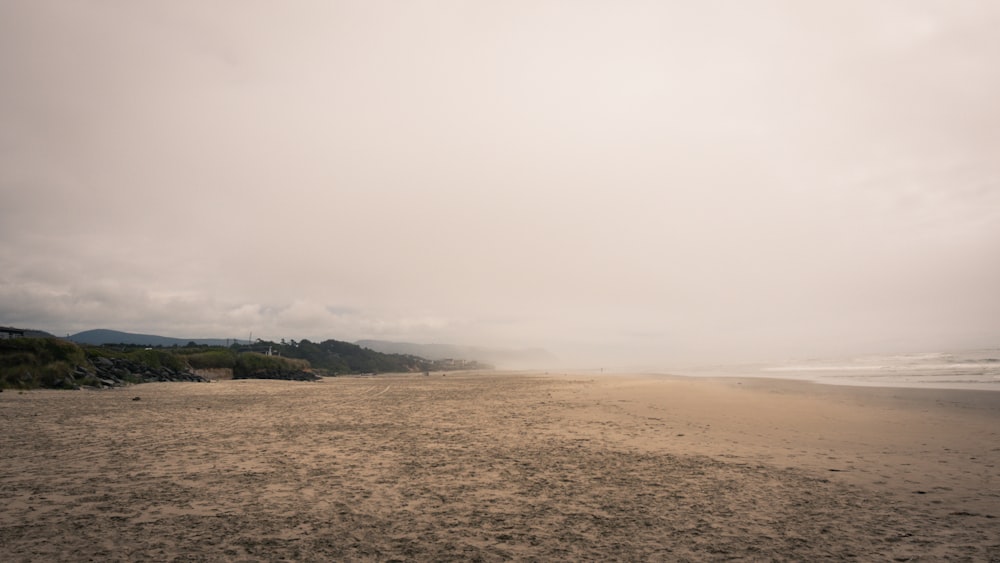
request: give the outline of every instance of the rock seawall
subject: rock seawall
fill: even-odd
[[[178,381],[193,382],[208,382],[207,378],[190,371],[182,371],[167,367],[153,367],[132,360],[120,358],[97,357],[88,359],[90,369],[84,366],[77,366],[71,375],[66,376],[55,388],[76,389],[84,387],[109,388],[138,383]]]

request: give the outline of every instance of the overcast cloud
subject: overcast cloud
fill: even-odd
[[[10,0],[0,6],[0,323],[66,333],[97,327],[184,337],[359,338],[549,348],[568,363],[659,363],[1000,346],[1000,4],[989,0],[606,2],[333,2],[174,2]]]

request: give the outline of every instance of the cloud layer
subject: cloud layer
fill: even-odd
[[[686,3],[634,2],[300,2],[281,7],[269,2],[170,3],[13,1],[0,9],[0,322],[60,332],[100,327],[192,337],[370,338],[503,346],[548,346],[570,361],[670,361],[994,346],[1000,338],[1000,75],[1000,10],[991,2],[898,1],[877,3],[851,1],[822,6],[777,1]]]

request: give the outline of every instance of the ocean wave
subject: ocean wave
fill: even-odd
[[[835,358],[788,358],[779,362],[722,366],[704,370],[704,374],[742,375],[752,377],[768,377],[811,381],[830,384],[853,385],[867,385],[897,387],[976,389],[1000,390],[1000,349],[991,348],[948,352],[935,352],[908,354],[885,354]]]
[[[807,371],[811,372],[828,371],[834,372],[837,371],[874,371],[889,368],[886,366],[842,366],[838,365],[820,366],[797,366],[787,366],[769,367],[761,368],[760,371],[773,372],[786,372]]]

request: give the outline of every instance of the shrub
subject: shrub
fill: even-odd
[[[152,368],[159,368],[164,367],[179,371],[185,370],[187,366],[182,358],[177,355],[167,351],[156,349],[131,351],[126,356],[130,359],[148,366]]]
[[[29,352],[14,351],[9,353],[0,354],[0,369],[15,367],[28,364],[34,364],[38,363],[38,358],[33,354]]]
[[[33,357],[33,361],[40,363],[63,361],[73,365],[78,365],[84,363],[86,358],[82,349],[74,343],[65,340],[54,338],[19,338],[0,341],[0,355],[5,356],[16,354],[27,354]]]
[[[261,354],[253,352],[246,352],[238,356],[233,367],[233,375],[237,378],[243,378],[261,375],[272,375],[307,370],[310,366],[308,361]]]
[[[44,387],[58,387],[62,386],[63,381],[68,378],[72,381],[74,368],[64,361],[49,362],[39,368],[38,373],[37,382]]]
[[[86,355],[80,347],[71,342],[55,338],[20,338],[0,341],[0,387],[34,388],[39,386],[62,387],[66,378],[71,378],[76,367],[86,365]]]
[[[237,358],[235,353],[230,350],[214,350],[216,351],[201,352],[193,354],[187,355],[186,359],[191,368],[196,369],[229,368],[233,368],[236,364]]]

